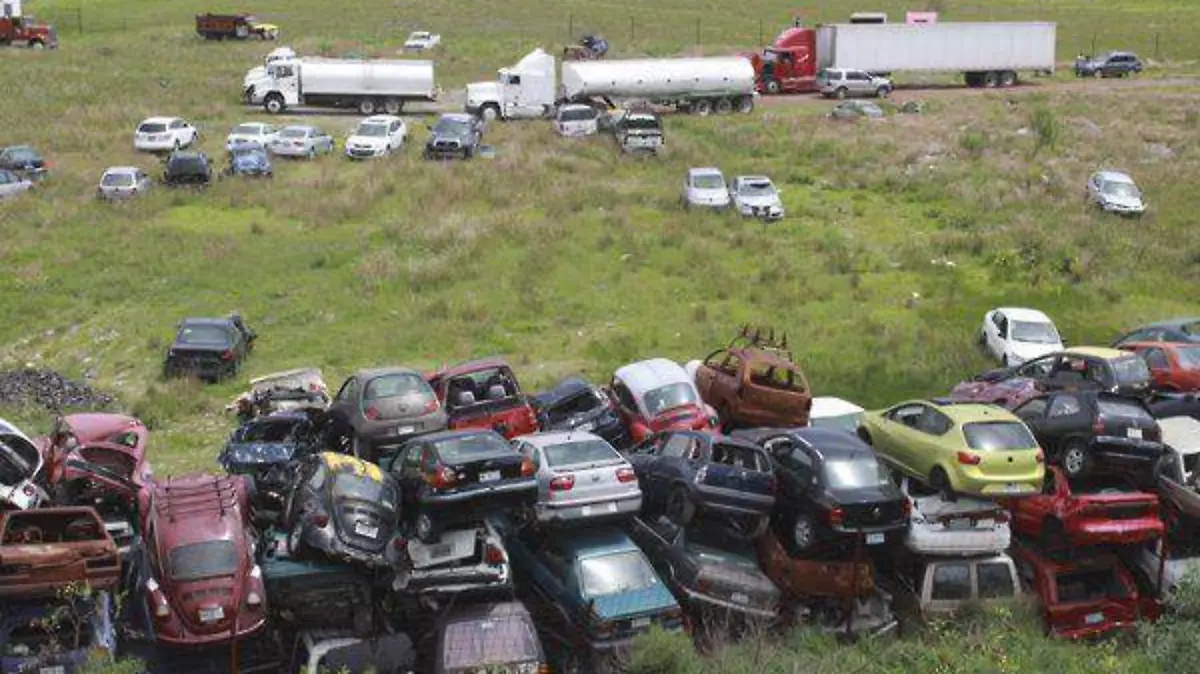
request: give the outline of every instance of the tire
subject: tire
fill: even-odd
[[[880,86],[876,91],[876,98],[887,98],[891,92],[891,88],[884,86]]]
[[[307,551],[308,547],[303,537],[303,523],[298,520],[289,531],[286,543],[289,555],[293,557],[299,557]]]
[[[778,80],[770,79],[765,84],[765,90],[767,94],[773,95],[777,95],[781,93],[781,86]]]
[[[282,96],[278,94],[270,94],[264,99],[263,106],[265,111],[270,114],[280,114],[285,108],[285,102]]]
[[[994,71],[989,71],[983,75],[982,83],[985,88],[996,88],[1000,82],[1000,78],[998,73]]]
[[[999,85],[1006,88],[1014,86],[1017,82],[1017,74],[1013,71],[1002,71],[999,76]]]
[[[1067,477],[1073,479],[1086,475],[1091,469],[1091,457],[1085,441],[1077,438],[1067,442],[1061,451],[1060,462]]]
[[[496,105],[488,104],[483,107],[480,112],[480,117],[486,122],[490,122],[494,121],[500,117],[499,109]]]
[[[967,86],[971,88],[976,88],[980,87],[982,83],[980,73],[976,72],[968,72],[964,74],[964,79]]]
[[[712,104],[710,100],[706,99],[701,99],[694,102],[691,107],[692,113],[702,117],[711,114],[712,108]]]
[[[732,100],[727,98],[721,98],[716,101],[714,109],[717,114],[723,115],[730,114],[733,110],[734,106]]]
[[[791,540],[797,550],[802,552],[810,550],[816,542],[817,535],[815,522],[811,514],[804,513],[797,516],[793,524],[790,534]]]
[[[1102,70],[1098,69],[1092,72],[1092,76],[1098,79],[1104,76]]]
[[[181,149],[181,145],[178,139],[176,139],[173,144],[173,151],[178,151]]]
[[[676,486],[668,497],[667,504],[667,516],[681,526],[686,526],[694,519],[696,509],[695,505],[689,498],[685,488],[681,486]]]
[[[834,97],[839,100],[844,100],[848,94],[848,90],[844,87],[840,87],[834,91]]]
[[[942,467],[934,467],[929,478],[929,486],[940,492],[944,500],[949,502],[953,502],[957,500],[957,495],[954,491],[950,479]]]
[[[740,113],[747,114],[752,113],[755,107],[755,102],[753,96],[743,96],[738,101],[737,108]]]
[[[427,514],[422,513],[418,515],[416,522],[416,534],[418,539],[422,542],[427,544],[436,543],[440,538],[440,532],[435,524]]]
[[[310,147],[306,156],[309,161],[314,160],[316,156],[316,151],[315,147]]]
[[[383,109],[386,114],[395,116],[400,114],[403,106],[401,100],[394,98],[387,98],[383,104]]]
[[[41,50],[45,48],[44,43],[39,40],[33,40],[28,43],[28,48],[34,50]]]
[[[370,116],[376,113],[377,109],[377,105],[375,100],[370,98],[361,98],[358,103],[357,108],[360,113],[365,116]]]

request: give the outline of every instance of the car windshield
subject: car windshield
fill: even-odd
[[[238,158],[266,158],[266,153],[259,145],[248,145],[247,146],[235,147],[233,151],[233,155]]]
[[[1117,386],[1134,386],[1147,383],[1150,377],[1148,365],[1141,357],[1132,355],[1128,357],[1120,358],[1110,362],[1115,375]]]
[[[123,172],[117,172],[104,174],[101,183],[103,186],[116,187],[130,186],[134,184],[134,178],[132,174]]]
[[[581,121],[589,121],[595,119],[597,115],[596,110],[592,108],[582,107],[584,108],[568,108],[559,112],[559,120],[564,122]]]
[[[1153,418],[1147,410],[1135,403],[1127,401],[1108,398],[1101,398],[1096,401],[1100,417],[1113,417],[1136,420],[1148,424],[1155,423]]]
[[[400,373],[377,377],[369,381],[365,388],[363,396],[364,401],[371,401],[386,398],[419,395],[423,394],[427,397],[432,397],[432,390],[420,376],[410,373]]]
[[[1021,342],[1044,344],[1057,344],[1060,340],[1059,335],[1052,324],[1039,322],[1026,322],[1012,321],[1010,331],[1011,339]]]
[[[1058,574],[1056,579],[1058,602],[1066,603],[1103,599],[1123,599],[1129,597],[1129,588],[1122,582],[1113,569],[1096,569],[1062,573]]]
[[[661,127],[660,123],[657,117],[641,115],[637,116],[631,116],[626,118],[623,123],[624,127],[629,130],[638,130],[659,131]]]
[[[537,637],[533,625],[524,616],[510,616],[453,622],[446,626],[443,642],[443,664],[446,671],[468,671],[483,670],[493,666],[500,666],[537,660],[540,656]]]
[[[621,457],[605,440],[595,439],[584,440],[560,444],[546,447],[544,451],[548,465],[552,467],[590,463],[607,462],[615,460],[622,461]]]
[[[16,162],[23,162],[36,161],[40,158],[36,151],[28,147],[14,147],[6,149],[3,153],[2,156],[5,161]]]
[[[649,391],[644,394],[643,400],[647,413],[652,417],[668,410],[691,404],[696,406],[699,402],[695,390],[689,383],[680,382],[656,388]]]
[[[348,472],[340,472],[335,474],[332,488],[332,495],[335,500],[358,500],[376,503],[388,510],[395,510],[397,501],[396,491],[389,480],[377,481],[363,476]]]
[[[437,123],[434,129],[434,134],[447,135],[461,135],[466,134],[470,131],[472,124],[470,120],[442,117]]]
[[[500,436],[493,433],[482,433],[437,441],[435,445],[436,452],[443,462],[453,464],[512,454],[514,450]]]
[[[1188,346],[1186,347],[1177,347],[1176,352],[1178,363],[1182,369],[1200,369],[1200,346]]]
[[[725,188],[724,180],[720,174],[712,173],[701,173],[693,175],[693,186],[698,189],[721,189]]]
[[[890,477],[887,471],[874,457],[864,454],[863,456],[849,460],[828,460],[824,466],[824,476],[829,487],[833,489],[853,489],[877,486],[884,486],[890,482]]]
[[[140,133],[161,133],[166,131],[167,127],[165,123],[142,123],[137,130]]]
[[[202,344],[211,345],[228,345],[230,341],[230,335],[224,327],[216,325],[185,325],[180,331],[176,341],[181,344],[192,345]]]
[[[245,443],[281,443],[289,440],[297,422],[290,420],[268,420],[253,423],[243,427],[238,434],[238,441]]]
[[[231,133],[238,135],[258,136],[263,134],[263,129],[259,125],[253,124],[244,124],[236,126]]]
[[[309,129],[292,127],[283,130],[279,135],[286,138],[306,138],[309,134]]]
[[[776,193],[773,185],[767,181],[755,181],[751,182],[745,182],[740,185],[739,189],[739,193],[744,196],[772,196]]]
[[[860,421],[862,417],[862,413],[856,412],[840,415],[821,417],[815,417],[810,419],[810,425],[815,428],[820,428],[843,431],[851,434],[856,433],[860,425]]]
[[[634,591],[653,587],[659,583],[657,576],[643,555],[638,550],[585,558],[579,564],[584,597],[593,598]]]
[[[1025,450],[1036,448],[1038,444],[1028,429],[1021,421],[997,421],[968,423],[963,426],[963,431],[968,447],[973,450],[984,451]]]
[[[1134,184],[1125,182],[1108,181],[1104,183],[1102,190],[1107,195],[1120,198],[1140,198],[1140,192]]]
[[[169,574],[174,581],[188,581],[233,575],[237,569],[237,549],[232,541],[219,540],[185,545],[172,549],[169,555]]]
[[[361,124],[358,128],[355,135],[367,137],[384,137],[388,135],[388,125],[384,124],[372,123],[370,124]]]

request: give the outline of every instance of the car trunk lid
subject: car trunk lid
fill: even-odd
[[[524,460],[522,456],[514,452],[504,452],[496,451],[454,462],[444,462],[447,467],[455,473],[458,485],[471,484],[484,484],[497,481],[522,477],[522,464]]]
[[[348,544],[361,549],[375,551],[382,549],[392,536],[394,526],[390,511],[385,511],[375,503],[357,499],[341,498],[336,503],[339,525],[338,530],[341,538]]]
[[[213,634],[230,630],[236,616],[239,602],[235,595],[235,589],[238,584],[236,574],[229,575],[176,584],[174,595],[178,597],[179,608],[177,612],[190,631],[197,634]]]

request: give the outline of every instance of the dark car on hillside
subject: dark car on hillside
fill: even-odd
[[[857,437],[841,431],[815,428],[792,429],[759,429],[734,433],[766,449],[774,462],[778,486],[774,515],[779,521],[779,530],[791,533],[784,538],[791,554],[806,552],[824,543],[852,544],[859,535],[867,545],[881,545],[899,542],[907,532],[911,504],[894,482],[888,469],[879,462],[872,448]]]
[[[423,155],[425,159],[445,159],[457,157],[464,159],[471,159],[479,151],[483,130],[483,121],[474,115],[463,113],[448,113],[440,116],[436,124],[429,127],[430,135],[426,143]]]
[[[1073,479],[1087,474],[1094,469],[1110,472],[1121,470],[1153,469],[1165,453],[1160,426],[1142,401],[1093,390],[1058,391],[1035,398],[1016,408],[1013,412],[1028,426],[1047,453],[1049,461],[1061,465],[1068,477]]]
[[[239,315],[235,314],[225,318],[187,318],[179,324],[177,333],[166,353],[163,372],[165,378],[184,375],[191,375],[212,382],[237,374],[253,347],[256,336],[254,332],[248,329]]]
[[[23,178],[30,180],[37,180],[43,178],[47,173],[49,166],[42,155],[32,147],[26,146],[12,146],[0,149],[0,169],[5,169],[13,172]]]
[[[449,429],[493,429],[508,439],[539,431],[537,415],[527,396],[522,391],[514,372],[504,360],[496,358],[486,358],[461,363],[427,375],[427,380],[447,410]]]
[[[1153,323],[1134,329],[1119,338],[1112,344],[1113,348],[1120,348],[1129,343],[1136,342],[1148,342],[1193,343],[1200,344],[1200,317],[1187,317],[1167,320]]]
[[[747,536],[754,537],[766,530],[776,499],[776,481],[771,460],[764,449],[746,440],[694,431],[668,431],[656,434],[632,449],[627,457],[634,468],[644,495],[643,514],[653,515],[665,512],[675,523],[687,525],[701,513],[720,516],[736,522]]]
[[[331,445],[343,448],[353,455],[368,461],[376,462],[393,454],[406,441],[415,435],[443,430],[447,427],[447,415],[433,390],[418,372],[401,366],[359,370],[346,379],[331,403],[328,412],[327,439]]]
[[[1079,77],[1123,77],[1140,73],[1144,67],[1142,62],[1137,55],[1131,52],[1115,51],[1099,57],[1077,57],[1074,67],[1075,74]]]
[[[278,512],[282,507],[291,478],[291,462],[322,450],[322,435],[310,415],[304,412],[279,412],[256,418],[242,425],[232,433],[216,459],[227,473],[248,476],[255,486],[253,499],[256,511],[261,513]]]
[[[621,421],[611,400],[602,390],[581,377],[568,377],[550,388],[533,396],[530,401],[537,415],[541,431],[569,431],[590,432],[602,438],[617,448],[625,447],[629,442],[628,434]]]
[[[204,187],[210,184],[213,178],[213,173],[211,160],[205,153],[190,151],[173,151],[166,161],[162,180],[163,184],[171,187],[184,186]]]
[[[434,661],[430,670],[435,674],[456,674],[462,672],[527,672],[531,674],[541,674],[550,670],[532,615],[520,601],[470,604],[455,607],[445,617],[438,620],[435,632]]]
[[[537,499],[537,482],[532,460],[522,455],[500,435],[490,430],[469,429],[439,432],[420,436],[403,445],[388,465],[388,470],[399,483],[406,506],[406,519],[414,524],[417,537],[424,542],[435,542],[442,531],[450,527],[479,521],[485,513],[533,506]]]

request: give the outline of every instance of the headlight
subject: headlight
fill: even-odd
[[[260,595],[256,592],[251,591],[247,596],[246,602],[248,606],[255,607],[261,605],[262,599]]]

